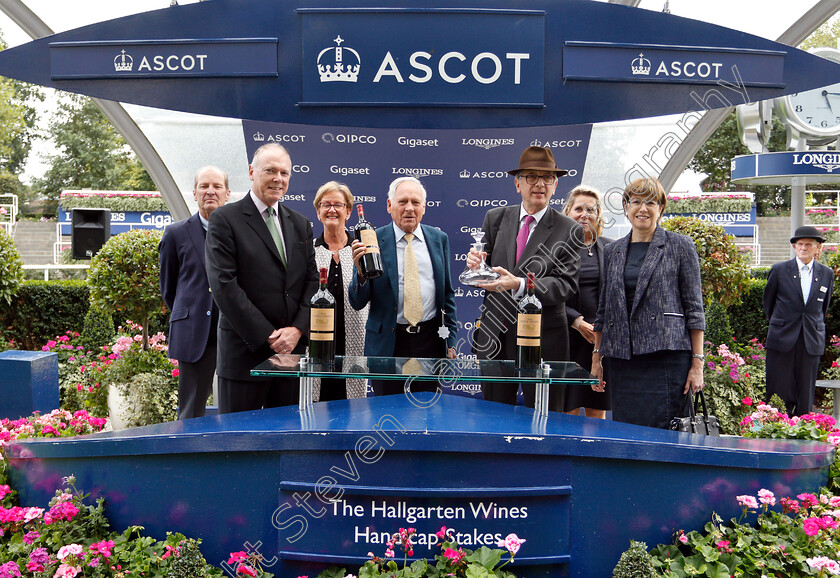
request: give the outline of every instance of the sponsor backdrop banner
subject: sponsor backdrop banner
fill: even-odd
[[[316,216],[313,201],[318,188],[327,181],[334,180],[345,183],[365,209],[366,218],[377,227],[393,222],[385,209],[389,183],[400,176],[417,176],[427,189],[427,208],[421,223],[439,228],[448,234],[452,253],[451,272],[455,289],[459,323],[459,338],[466,339],[459,353],[470,354],[469,340],[484,292],[458,283],[457,278],[465,267],[465,257],[473,241],[470,231],[481,228],[486,212],[492,208],[518,205],[521,201],[508,170],[516,169],[522,150],[532,145],[551,147],[559,167],[569,170],[569,174],[560,178],[551,206],[562,212],[568,191],[580,184],[590,138],[591,125],[579,125],[477,130],[417,130],[332,127],[248,121],[242,122],[249,159],[260,145],[277,141],[289,150],[293,165],[291,183],[283,203],[305,215],[313,222],[316,237],[323,229]],[[358,220],[354,212],[348,224],[354,226]]]

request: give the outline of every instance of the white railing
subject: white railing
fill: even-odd
[[[2,226],[10,236],[14,236],[14,228],[18,213],[18,197],[14,194],[0,194],[0,226]]]
[[[24,270],[44,270],[44,280],[49,281],[50,271],[61,270],[78,270],[89,269],[90,265],[86,264],[47,264],[43,265],[23,265]]]

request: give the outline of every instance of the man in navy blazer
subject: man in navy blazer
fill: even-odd
[[[824,239],[815,227],[804,226],[796,229],[791,241],[796,255],[794,259],[773,265],[764,293],[764,308],[769,324],[766,346],[766,381],[767,399],[776,394],[785,402],[789,415],[803,415],[811,411],[819,362],[824,351],[826,338],[825,321],[833,291],[834,273],[832,269],[817,262],[816,259]]]
[[[218,167],[206,166],[195,172],[193,193],[199,211],[187,219],[174,223],[167,227],[159,245],[160,287],[162,298],[171,312],[168,355],[179,362],[179,419],[205,416],[206,403],[211,391],[216,365],[216,337],[218,312],[211,295],[205,269],[205,239],[209,216],[215,209],[224,205],[229,197],[228,175]]]
[[[360,257],[365,253],[365,244],[354,240],[353,248],[357,274],[353,276],[348,291],[348,302],[357,310],[371,303],[366,328],[364,354],[369,356],[422,357],[430,358],[455,357],[457,319],[454,292],[451,281],[449,239],[445,233],[435,228],[420,224],[425,211],[426,190],[418,179],[411,177],[401,177],[391,183],[388,194],[387,209],[393,220],[391,224],[378,228],[376,233],[385,274],[371,280],[365,280],[358,275]],[[409,239],[416,256],[420,294],[422,298],[422,313],[417,313],[419,321],[406,314],[406,277],[405,264]],[[376,395],[403,393],[404,383],[397,381],[384,383],[373,382]],[[412,389],[419,392],[423,388],[416,385]]]
[[[240,200],[222,207],[211,215],[207,236],[206,259],[208,278],[214,299],[220,310],[218,334],[218,354],[219,412],[227,413],[296,404],[298,400],[297,380],[293,378],[267,378],[250,376],[250,370],[275,354],[305,353],[310,319],[310,300],[318,285],[318,274],[315,261],[312,226],[306,217],[282,205],[279,201],[288,190],[292,167],[289,153],[280,144],[268,143],[257,150],[249,167],[249,175],[252,181],[251,192]]]

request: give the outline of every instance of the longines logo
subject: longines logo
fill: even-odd
[[[443,169],[433,168],[421,168],[399,167],[392,167],[392,175],[403,175],[418,178],[433,176],[442,176],[444,173]]]
[[[254,142],[304,142],[307,135],[288,135],[284,134],[266,135],[258,131],[252,137]]]
[[[471,138],[462,138],[462,146],[474,146],[482,148],[486,150],[501,146],[513,146],[515,139],[510,138],[508,139],[500,139],[502,138],[495,139],[485,138],[481,139]]]
[[[809,165],[826,170],[830,174],[836,169],[840,168],[840,153],[832,152],[827,153],[797,153],[793,155],[793,165]]]
[[[472,172],[467,169],[463,169],[459,174],[460,179],[480,178],[484,179],[493,178],[504,178],[509,176],[506,172],[502,171],[480,171]]]
[[[475,207],[479,208],[486,207],[504,207],[509,205],[507,199],[474,199],[470,200],[464,199],[460,199],[455,203],[459,207]]]
[[[339,35],[333,40],[337,46],[326,48],[319,53],[317,59],[317,68],[321,82],[357,82],[361,64],[361,59],[359,53],[354,49],[347,47],[342,47],[341,43],[345,41]]]
[[[335,142],[345,144],[375,144],[377,140],[375,136],[371,135],[341,134],[335,134],[328,132],[322,134],[322,142],[329,144]]]
[[[377,198],[378,197],[372,196],[371,196],[354,195],[354,201],[360,203],[371,203],[376,202]]]

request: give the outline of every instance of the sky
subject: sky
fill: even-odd
[[[672,14],[683,16],[725,26],[774,40],[796,20],[807,9],[815,4],[815,0],[669,0],[669,7]],[[59,32],[76,28],[93,23],[147,11],[168,8],[171,0],[23,0],[53,31]],[[41,156],[55,152],[49,141],[39,141],[35,145],[22,179],[24,183],[41,176],[47,168]],[[7,43],[12,47],[28,42],[32,39],[0,11],[0,28]],[[44,89],[49,92],[47,100],[39,109],[39,128],[45,129],[56,103],[54,91]],[[665,4],[665,0],[642,0],[639,8],[661,11]],[[190,4],[198,0],[179,0],[179,4]],[[237,0],[208,0],[234,2]],[[708,44],[713,45],[715,39],[710,39]]]

